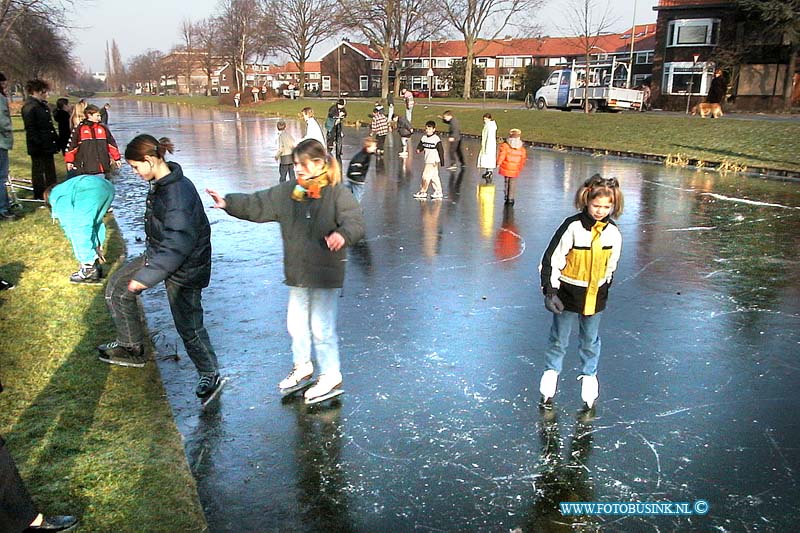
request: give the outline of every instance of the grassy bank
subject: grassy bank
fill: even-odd
[[[0,223],[0,276],[18,285],[14,290],[0,292],[0,375],[6,390],[0,396],[0,429],[40,510],[52,514],[79,514],[82,518],[81,531],[204,531],[206,527],[193,478],[187,466],[180,436],[174,424],[156,365],[152,361],[143,369],[116,368],[97,361],[95,346],[113,337],[113,326],[104,303],[103,286],[75,286],[67,278],[77,267],[71,248],[59,226],[52,223],[49,211],[27,204],[19,220]],[[16,117],[15,148],[10,152],[12,175],[30,176],[21,121]],[[111,217],[106,270],[119,263],[122,251],[122,240]]]
[[[499,135],[503,136],[512,127],[520,128],[526,141],[560,145],[665,156],[749,168],[755,167],[800,172],[800,160],[794,154],[800,153],[800,121],[776,121],[721,118],[716,120],[656,113],[597,113],[588,115],[578,112],[545,112],[522,109],[521,102],[512,102],[508,108],[452,107],[464,133],[480,135],[483,113],[489,111],[497,121]],[[244,105],[239,111],[296,117],[300,109],[306,106],[314,108],[316,116],[324,118],[333,100],[308,99],[291,101],[285,99],[272,102]],[[428,120],[436,120],[441,129],[442,123],[438,117],[451,103],[418,100],[413,117],[414,126],[419,129]],[[216,97],[144,97],[149,100],[192,105],[217,106]],[[368,123],[372,102],[350,101],[347,107],[351,124],[357,120]],[[401,103],[397,109],[404,109]]]

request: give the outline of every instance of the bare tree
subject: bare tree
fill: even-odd
[[[68,28],[69,23],[65,15],[66,9],[73,4],[72,0],[0,0],[0,46],[4,45],[12,29],[19,21],[20,17],[35,18],[47,23],[51,27],[57,30]]]
[[[196,62],[196,26],[188,19],[184,19],[181,24],[180,28],[180,32],[183,43],[182,44],[183,51],[182,62],[186,80],[187,90],[187,94],[191,94],[191,74]]]
[[[247,61],[256,56],[262,56],[267,52],[269,32],[264,32],[262,12],[258,5],[251,0],[221,0],[219,7],[219,14],[216,20],[218,25],[221,51],[231,62],[234,68],[237,91],[241,91],[244,87],[245,83]],[[316,18],[322,18],[319,13],[315,13]]]
[[[404,70],[404,60],[408,44],[413,40],[424,41],[443,36],[446,20],[440,11],[427,9],[431,2],[425,0],[401,0],[401,6],[397,14],[396,21],[395,42],[394,47],[396,51],[394,60],[395,64],[395,77],[393,91],[395,95],[399,94],[401,76]],[[431,64],[429,68],[434,68]]]
[[[337,6],[345,1],[331,0],[262,0],[261,5],[263,10],[265,25],[270,26],[274,32],[273,49],[286,53],[298,66],[300,79],[299,84],[301,98],[305,93],[305,66],[315,47],[325,40],[338,34],[344,28],[339,19]],[[397,0],[385,0],[389,3]]]
[[[545,0],[438,0],[440,9],[449,22],[463,37],[467,51],[464,94],[464,100],[470,99],[472,70],[475,55],[481,51],[476,49],[476,45],[480,39],[491,41],[507,30],[513,18],[515,22],[514,26],[519,25],[537,7],[543,4]]]
[[[60,29],[47,19],[32,11],[24,11],[16,16],[15,23],[9,27],[4,42],[0,59],[0,66],[7,74],[11,72],[14,77],[23,79],[46,78],[53,83],[54,87],[65,81],[74,79],[76,75],[72,66],[68,41],[60,34]]]
[[[122,60],[120,51],[115,39],[112,39],[111,54],[111,63],[114,74],[114,81],[115,85],[111,87],[114,92],[120,91],[121,87],[127,83],[125,66]]]
[[[602,1],[594,0],[568,0],[565,6],[565,27],[560,29],[566,34],[575,36],[567,39],[578,47],[584,57],[586,68],[584,79],[584,112],[588,114],[591,110],[591,104],[587,94],[590,81],[590,66],[591,55],[602,51],[598,50],[597,45],[601,37],[610,31],[617,20],[611,16],[610,6],[607,0]]]
[[[136,82],[143,86],[147,86],[148,91],[152,91],[154,87],[158,88],[161,84],[160,82],[162,75],[162,65],[163,53],[157,50],[151,49],[131,59],[128,66],[131,80]]]
[[[111,62],[110,55],[110,50],[108,41],[106,41],[105,50],[105,80],[106,90],[111,90],[114,84],[114,75]]]
[[[371,0],[342,0],[340,4],[342,20],[347,20],[347,27],[360,32],[367,40],[371,48],[378,51],[382,59],[381,78],[381,98],[386,99],[388,91],[390,69],[394,59],[394,47],[397,40],[396,35],[398,28],[397,20],[400,16],[401,0],[385,0],[381,2],[375,2]]]
[[[196,40],[195,38],[200,65],[207,78],[206,89],[206,96],[211,96],[212,76],[217,66],[218,46],[219,25],[212,19],[206,19],[195,24]]]

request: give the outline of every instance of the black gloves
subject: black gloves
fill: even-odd
[[[560,314],[564,309],[564,305],[556,294],[545,295],[544,304],[546,309],[552,313],[556,314]]]

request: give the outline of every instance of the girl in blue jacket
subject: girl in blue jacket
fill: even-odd
[[[173,153],[175,147],[168,138],[155,139],[152,135],[143,134],[134,138],[126,147],[125,158],[137,174],[150,184],[145,213],[146,250],[143,255],[126,263],[109,280],[105,294],[106,302],[115,324],[117,333],[116,340],[98,347],[101,361],[122,366],[142,367],[145,363],[143,343],[145,334],[139,311],[138,294],[164,281],[174,323],[188,354],[201,375],[195,393],[205,403],[215,396],[221,385],[217,358],[203,323],[202,289],[208,286],[210,280],[211,262],[210,226],[201,200],[193,183],[183,175],[180,164],[164,160],[165,152]]]

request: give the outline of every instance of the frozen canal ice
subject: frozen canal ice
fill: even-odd
[[[218,407],[201,413],[193,393],[196,376],[172,325],[163,286],[147,292],[144,304],[161,359],[158,363],[212,531],[592,531],[791,531],[797,526],[800,467],[797,382],[800,378],[800,188],[797,184],[531,149],[514,208],[504,208],[501,178],[495,188],[481,186],[477,169],[441,173],[447,199],[439,203],[415,201],[422,161],[415,153],[404,162],[393,155],[400,142],[393,138],[384,161],[373,162],[363,203],[368,236],[364,244],[351,249],[339,316],[345,395],[331,407],[306,407],[299,401],[282,401],[276,386],[292,366],[285,320],[287,289],[282,283],[282,250],[278,225],[242,222],[210,208],[215,263],[211,285],[203,294],[208,328],[228,382]],[[550,317],[542,303],[537,266],[548,240],[562,219],[573,213],[572,198],[579,183],[595,172],[620,179],[626,200],[625,213],[618,220],[625,244],[601,328],[600,397],[595,420],[582,420],[575,342],[568,353],[552,416],[542,416],[536,404]],[[275,119],[126,101],[116,104],[111,126],[121,145],[141,131],[172,138],[179,150],[174,157],[200,190],[210,186],[222,192],[253,191],[278,183],[274,155]],[[708,501],[708,514],[688,516],[561,516],[558,502],[689,502]],[[115,212],[133,254],[141,250],[145,185],[126,168],[119,179]],[[367,131],[346,130],[345,165]],[[466,141],[467,161],[475,162],[479,145]],[[298,123],[289,127],[299,138]]]

